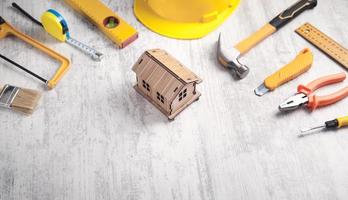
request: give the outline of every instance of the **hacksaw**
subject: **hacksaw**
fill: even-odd
[[[27,43],[38,49],[44,53],[57,60],[60,61],[61,65],[54,75],[50,80],[47,80],[43,79],[46,85],[49,89],[53,89],[59,82],[67,71],[68,71],[70,63],[69,59],[65,57],[51,49],[47,47],[43,44],[24,34],[17,30],[8,23],[0,16],[0,39],[2,39],[10,35],[18,37],[18,38]],[[18,66],[19,65],[10,60],[2,56],[2,58],[11,63]],[[33,75],[35,75],[28,70],[23,68],[21,69],[23,70]]]
[[[85,16],[94,24],[105,34],[114,42],[121,48],[123,48],[138,38],[138,34],[136,30],[109,8],[102,3],[98,0],[63,0],[74,9]]]

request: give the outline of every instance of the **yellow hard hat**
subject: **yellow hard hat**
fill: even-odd
[[[239,4],[240,0],[134,0],[134,11],[137,18],[146,26],[153,31],[168,37],[180,39],[195,39],[203,37],[215,29],[228,18]]]

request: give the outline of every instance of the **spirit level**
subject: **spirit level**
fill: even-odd
[[[123,48],[138,38],[138,34],[136,30],[125,21],[121,18],[109,8],[104,5],[103,3],[98,0],[65,0],[65,2],[73,8],[80,13],[84,15],[112,40],[114,42],[121,48]]]

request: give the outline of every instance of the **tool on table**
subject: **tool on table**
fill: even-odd
[[[319,130],[326,129],[330,130],[331,129],[339,129],[348,126],[348,116],[339,118],[329,121],[328,121],[324,123],[326,124],[315,127],[303,129],[301,131],[302,135],[300,136],[304,136],[303,134],[309,133],[312,132]]]
[[[262,96],[267,93],[267,92],[272,91],[284,84],[296,78],[310,69],[312,65],[313,61],[313,55],[309,48],[305,48],[307,49],[302,50],[292,62],[282,68],[272,75],[265,79],[264,83],[254,90],[255,94],[258,96]]]
[[[336,74],[322,77],[313,81],[307,85],[298,85],[298,93],[289,98],[280,105],[279,108],[280,111],[291,111],[296,109],[302,106],[306,106],[309,110],[313,111],[317,108],[326,106],[337,102],[347,97],[348,95],[348,87],[346,87],[337,92],[330,95],[324,96],[317,96],[313,93],[318,89],[328,85],[333,84],[344,81],[346,78],[346,73],[340,73]]]
[[[22,66],[16,63],[10,59],[2,55],[0,57],[1,58],[14,65],[19,68],[35,77],[44,82],[46,86],[50,89],[52,89],[56,86],[67,71],[68,71],[70,63],[69,59],[65,57],[51,49],[47,47],[41,43],[22,33],[17,30],[8,23],[0,16],[0,39],[2,39],[10,35],[16,36],[16,37],[38,49],[44,53],[57,60],[61,63],[61,65],[54,75],[50,80],[47,80],[41,77]]]
[[[16,67],[24,71],[29,74],[38,79],[46,84],[49,81],[47,80],[46,79],[31,71],[21,65],[10,59],[1,54],[0,53],[0,58],[1,58],[6,61],[10,63]]]
[[[239,0],[168,0],[134,0],[134,13],[138,20],[151,30],[161,35],[178,39],[197,39],[205,36],[214,30],[224,22],[235,11],[241,1]]]
[[[297,33],[312,44],[318,48],[327,55],[337,62],[343,66],[348,69],[348,50],[328,36],[309,23],[306,23],[297,29],[296,28],[296,33]]]
[[[217,55],[218,59],[222,66],[230,69],[241,79],[246,77],[249,72],[249,68],[245,65],[241,63],[239,59],[251,49],[266,38],[274,33],[281,28],[287,24],[296,17],[306,10],[314,8],[317,4],[317,0],[300,0],[292,6],[280,14],[275,18],[256,32],[247,38],[236,45],[232,48],[223,43],[222,36],[220,33],[218,44],[218,48]]]
[[[73,8],[80,13],[84,15],[92,22],[114,42],[121,48],[124,48],[138,38],[138,34],[136,30],[125,21],[122,19],[115,13],[110,9],[104,5],[101,1],[97,0],[65,0],[65,2]]]
[[[36,108],[41,97],[41,93],[37,91],[29,89],[22,88],[10,85],[6,85],[3,87],[0,86],[0,107],[11,109],[15,111],[18,111],[27,114],[32,114],[35,108]]]
[[[99,61],[103,58],[103,54],[89,46],[82,43],[71,37],[71,35],[66,21],[63,16],[56,11],[52,9],[50,9],[44,13],[41,17],[41,19],[42,23],[37,20],[29,14],[18,5],[16,3],[12,3],[12,6],[17,9],[23,14],[33,21],[35,23],[43,27],[46,31],[48,33],[52,36],[58,40],[62,42],[66,42],[71,45],[79,49],[88,55],[90,55],[94,60]]]

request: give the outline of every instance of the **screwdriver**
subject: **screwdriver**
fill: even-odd
[[[348,126],[348,116],[339,118],[329,121],[325,122],[325,125],[323,125],[311,128],[301,130],[301,132],[302,134],[311,132],[322,129],[328,129],[326,130],[335,129],[339,129]]]

